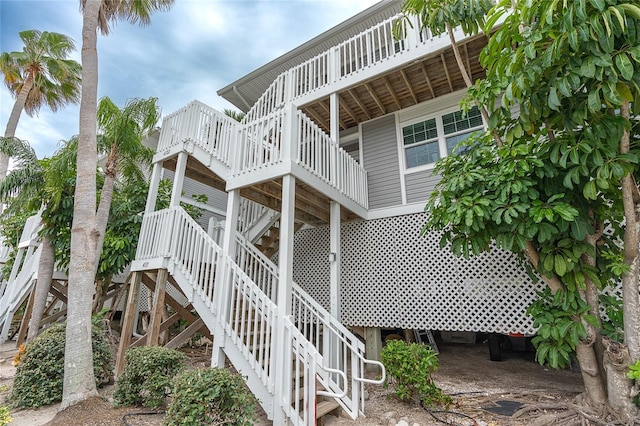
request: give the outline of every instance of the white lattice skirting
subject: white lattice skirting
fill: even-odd
[[[496,249],[468,260],[454,256],[448,249],[439,249],[440,234],[419,235],[425,220],[425,214],[409,215],[343,224],[341,231],[341,305],[342,321],[349,326],[380,327],[398,327],[408,329],[517,333],[533,334],[532,319],[524,313],[544,285],[541,281],[533,282],[512,254]],[[329,227],[322,227],[296,232],[294,247],[294,280],[324,306],[329,307]]]

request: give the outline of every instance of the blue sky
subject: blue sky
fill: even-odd
[[[197,99],[217,109],[234,108],[231,104],[216,95],[216,91],[262,65],[378,2],[374,0],[177,0],[171,11],[153,14],[151,25],[144,27],[118,21],[108,37],[98,36],[99,67],[99,97],[108,96],[119,106],[123,106],[127,99],[157,97],[164,116]],[[32,29],[63,33],[75,39],[77,50],[72,57],[80,63],[81,32],[82,22],[78,0],[0,0],[0,52],[22,50],[22,43],[18,35],[21,30]],[[17,137],[28,140],[40,157],[52,155],[61,140],[66,140],[78,133],[78,106],[70,105],[54,114],[44,107],[33,119],[23,112],[16,133]],[[14,100],[3,84],[0,90],[0,128],[3,135]]]

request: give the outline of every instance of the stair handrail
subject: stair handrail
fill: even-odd
[[[393,33],[393,28],[398,19],[405,19],[403,15],[399,13],[384,20],[372,26],[344,41],[316,55],[302,63],[286,70],[277,76],[271,84],[249,110],[242,121],[243,124],[256,120],[282,106],[287,102],[301,97],[306,94],[349,76],[355,74],[376,63],[384,61],[396,55],[414,48],[416,44],[426,44],[433,41],[433,37],[418,24],[415,18],[411,18],[414,25],[406,25],[402,39],[396,39]],[[286,94],[289,87],[290,93]]]
[[[364,344],[342,324],[298,285],[292,281],[292,293],[293,299],[292,318],[298,321],[298,328],[305,338],[315,344],[320,344],[319,339],[310,335],[301,325],[321,323],[331,335],[335,336],[341,343],[344,351],[352,354],[351,368],[353,381],[359,385],[352,384],[353,398],[344,397],[338,401],[351,417],[357,417],[364,389],[362,384],[367,383],[382,384],[387,374],[382,363],[373,360],[369,360],[364,357]],[[243,237],[236,234],[236,239],[238,251],[257,258],[256,262],[270,267],[261,271],[273,275],[270,279],[277,283],[280,268],[269,259]],[[378,366],[381,370],[381,380],[365,379],[364,374],[364,363]],[[321,375],[322,382],[329,389],[340,389],[340,384],[331,379],[331,375]],[[303,312],[298,308],[305,305],[308,309]],[[275,290],[271,297],[276,300]],[[324,336],[325,342],[332,337]]]
[[[252,244],[242,235],[236,232],[236,252],[233,261],[242,267],[243,271],[257,284],[261,291],[265,293],[274,303],[277,299],[278,267],[266,256]]]
[[[327,373],[336,374],[342,377],[343,382],[345,385],[340,392],[336,393],[337,392],[333,392],[318,390],[317,389],[316,394],[320,396],[325,396],[333,398],[338,399],[344,398],[347,394],[348,390],[346,384],[348,381],[346,373],[343,370],[331,368],[325,365],[321,362],[318,362],[318,366],[323,370],[327,372]],[[322,356],[318,354],[319,358]]]
[[[201,294],[206,302],[211,303],[213,299],[213,293],[217,270],[216,266],[222,254],[222,250],[200,225],[180,206],[170,207],[173,213],[173,221],[170,254],[173,261],[178,264],[185,276],[189,278],[195,291]]]
[[[237,230],[240,234],[244,235],[259,218],[269,209],[261,204],[255,202],[245,198],[240,198],[240,205],[238,217],[238,223]]]
[[[248,111],[241,121],[242,124],[247,124],[273,112],[284,105],[285,101],[286,81],[286,70],[276,78]]]

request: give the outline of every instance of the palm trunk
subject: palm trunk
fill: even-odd
[[[98,70],[97,37],[98,15],[102,0],[87,0],[84,6],[81,55],[83,71],[77,161],[77,177],[74,201],[74,213],[71,236],[71,258],[69,268],[68,307],[65,349],[65,369],[61,410],[97,395],[93,365],[91,333],[91,313],[93,297],[95,292],[95,262],[99,234],[96,228],[96,187],[97,141],[96,131]]]
[[[25,80],[22,88],[18,95],[14,104],[5,130],[4,137],[9,138],[14,137],[20,117],[25,105],[27,97],[33,86],[34,82],[32,74],[29,74]],[[7,174],[10,157],[5,154],[0,154],[0,179],[4,178]],[[2,206],[0,203],[0,213],[2,210]]]
[[[110,174],[107,174],[101,191],[100,201],[96,217],[96,225],[98,233],[98,240],[95,263],[96,271],[98,266],[105,237],[106,229],[109,216],[110,206],[112,201],[114,184],[115,182],[115,177]]]
[[[35,287],[34,302],[28,328],[27,342],[31,341],[38,336],[40,328],[40,324],[46,305],[47,298],[52,281],[52,277],[55,263],[55,256],[54,247],[49,237],[44,237],[41,243],[41,252],[37,275],[37,279]]]

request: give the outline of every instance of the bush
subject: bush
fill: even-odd
[[[13,420],[13,419],[10,414],[8,407],[4,406],[0,406],[0,426],[4,426],[10,424]]]
[[[120,405],[141,405],[152,408],[156,408],[164,404],[173,378],[186,367],[186,356],[177,350],[154,346],[129,348],[126,353],[124,372],[118,380],[114,394],[114,401]]]
[[[437,354],[428,346],[421,344],[413,343],[409,344],[401,340],[390,340],[381,351],[382,362],[385,366],[387,375],[384,385],[385,389],[391,384],[395,384],[395,395],[402,401],[408,402],[415,397],[426,405],[431,406],[438,404],[443,404],[448,407],[452,401],[450,397],[443,394],[441,389],[436,386],[431,377],[431,373],[437,370],[438,366]]]
[[[243,378],[238,374],[232,373],[226,369],[211,368],[186,371],[178,376],[175,381],[172,399],[168,406],[164,424],[168,426],[193,426],[219,424],[239,426],[251,425],[255,422],[257,402],[255,398],[246,387]]]
[[[24,351],[17,366],[13,387],[10,397],[11,405],[15,407],[37,407],[53,403],[62,399],[64,368],[65,324],[61,323],[50,326],[36,338],[25,346]],[[98,386],[109,381],[112,375],[112,351],[101,325],[93,323],[92,328],[93,362],[95,379]]]

